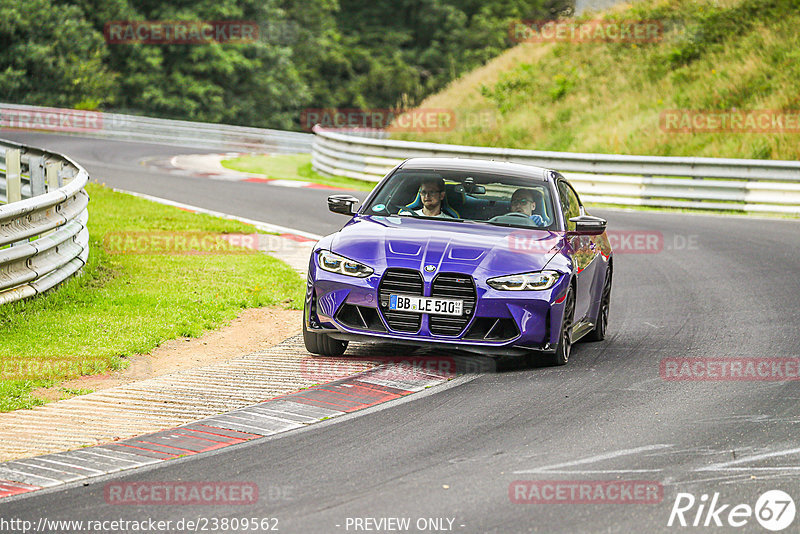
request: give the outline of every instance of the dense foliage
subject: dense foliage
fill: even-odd
[[[690,156],[800,160],[800,130],[797,126],[800,107],[800,0],[640,0],[605,14],[607,21],[658,21],[663,29],[656,42],[550,42],[523,44],[487,62],[478,76],[466,76],[420,104],[424,108],[452,107],[461,117],[487,116],[492,119],[481,123],[459,120],[453,130],[401,135],[407,138],[445,143],[507,147],[558,151],[670,156]],[[699,127],[670,129],[667,116],[680,116],[682,121],[692,116],[700,118]],[[748,127],[745,116],[767,119],[756,127]],[[704,116],[708,125],[721,120],[719,128],[702,127]],[[733,117],[739,118],[744,128],[733,126]]]
[[[379,108],[414,105],[461,74],[492,58],[511,45],[508,30],[511,20],[550,18],[567,10],[570,0],[394,0],[381,2],[354,0],[137,0],[0,0],[0,101],[7,102],[122,111],[164,117],[280,128],[298,128],[301,109],[326,107]],[[260,38],[249,44],[108,44],[102,31],[109,21],[145,21],[242,20],[257,22]]]

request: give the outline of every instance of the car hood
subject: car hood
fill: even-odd
[[[542,270],[564,246],[563,233],[535,229],[513,228],[477,223],[404,217],[356,216],[343,229],[320,242],[321,247],[329,248],[333,252],[368,265],[378,272],[390,267],[423,270],[428,266],[428,272],[456,272],[472,274],[479,277]]]

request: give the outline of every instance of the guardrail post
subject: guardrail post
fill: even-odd
[[[59,182],[63,185],[64,182],[74,177],[75,173],[73,168],[67,167],[63,167],[62,165],[62,169],[59,173]]]
[[[10,148],[6,150],[5,158],[6,164],[6,174],[7,200],[8,204],[21,200],[21,174],[20,153],[20,149],[12,149]]]
[[[48,193],[54,191],[61,187],[61,179],[60,175],[61,163],[59,162],[48,162],[45,167],[46,169],[46,177]]]
[[[31,183],[31,197],[35,197],[43,194],[46,192],[45,187],[45,179],[43,163],[45,157],[29,158],[29,168]]]

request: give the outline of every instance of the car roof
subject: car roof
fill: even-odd
[[[548,181],[550,171],[544,168],[528,165],[490,160],[458,158],[411,158],[402,163],[400,168],[411,170],[440,170],[461,171],[481,173],[502,174],[517,177],[529,178],[541,181]]]

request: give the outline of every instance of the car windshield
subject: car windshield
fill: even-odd
[[[400,170],[390,177],[373,198],[362,210],[361,214],[385,216],[392,215],[415,217],[430,217],[468,221],[497,225],[557,230],[557,225],[549,182],[529,178],[463,171]]]

